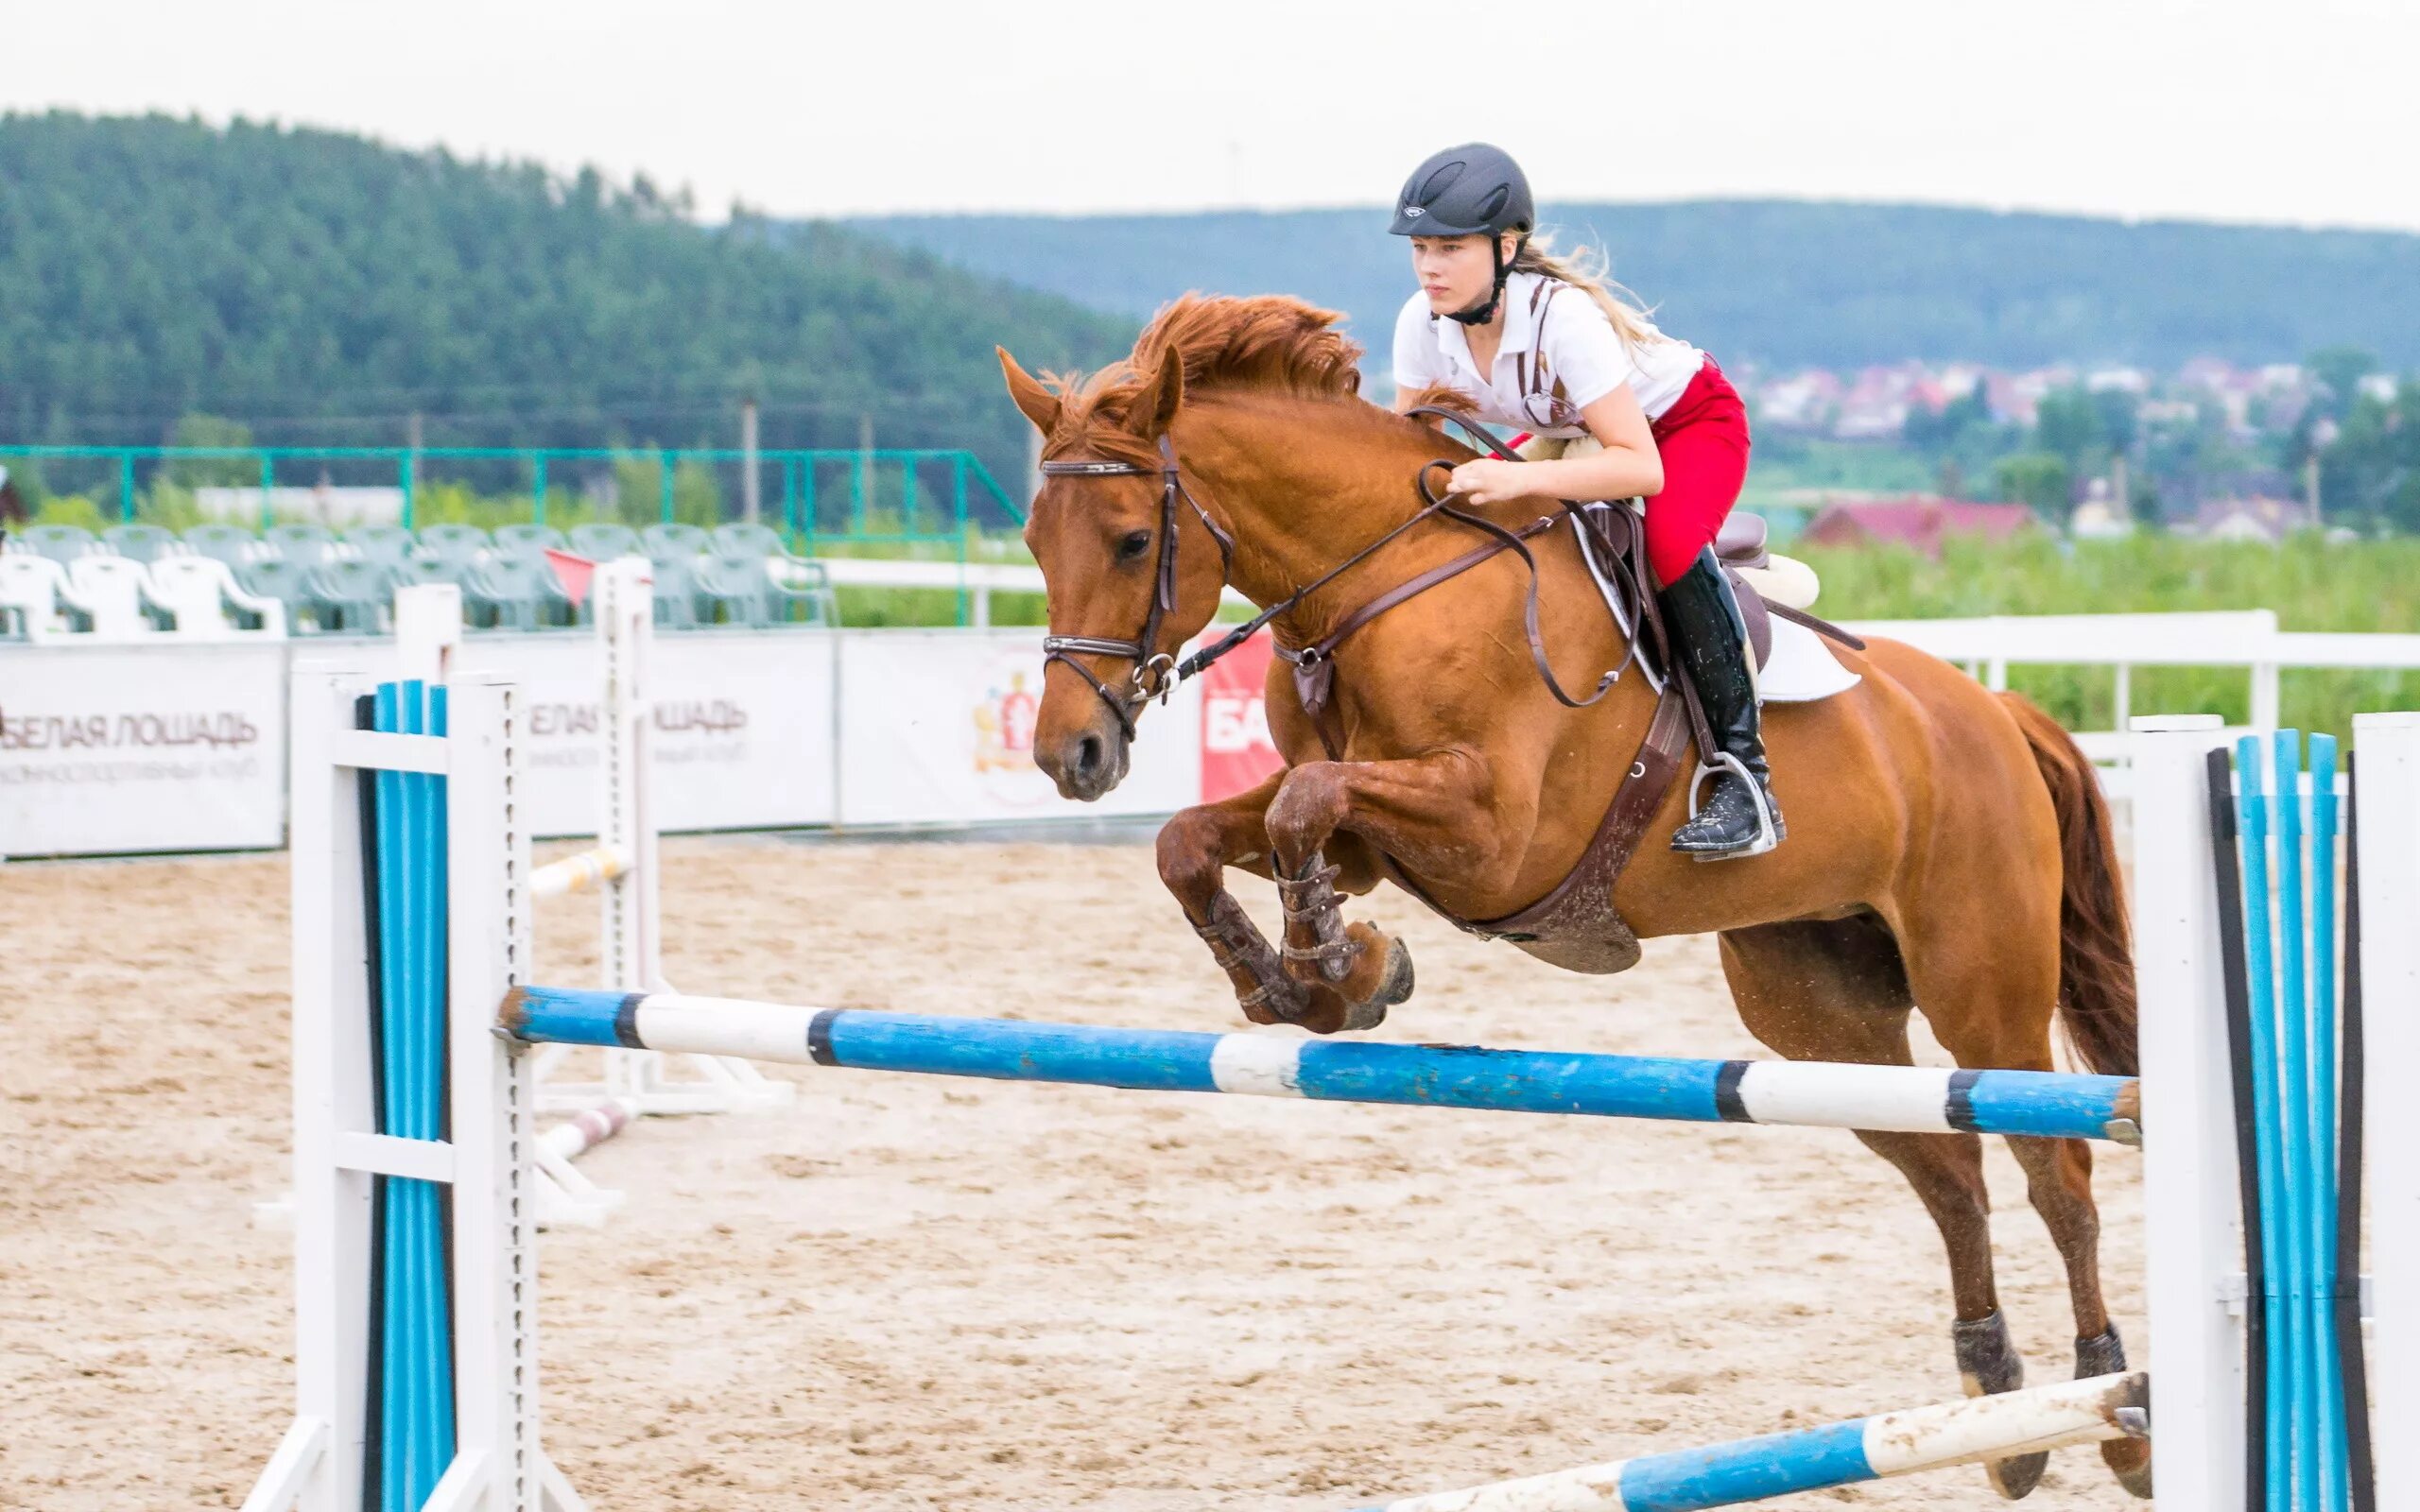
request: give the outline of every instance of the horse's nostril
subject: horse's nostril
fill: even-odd
[[[1089,776],[1098,772],[1102,765],[1104,755],[1104,744],[1098,735],[1087,734],[1078,744],[1076,768],[1080,774]]]

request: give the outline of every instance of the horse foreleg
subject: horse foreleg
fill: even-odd
[[[1340,910],[1349,850],[1375,849],[1427,875],[1444,874],[1483,887],[1493,880],[1506,850],[1500,840],[1507,829],[1486,806],[1481,765],[1460,751],[1386,762],[1311,762],[1289,769],[1269,807],[1266,825],[1286,919],[1284,966],[1295,980],[1333,989],[1357,1007],[1355,1017],[1338,1027],[1365,1028],[1382,1021],[1386,1007],[1409,995],[1411,962],[1403,944],[1366,922],[1344,923]]]
[[[1234,987],[1239,1006],[1251,1022],[1298,1023],[1326,1033],[1357,1018],[1357,1005],[1326,984],[1299,981],[1285,971],[1280,954],[1224,885],[1225,868],[1236,867],[1270,876],[1270,842],[1266,824],[1267,811],[1286,774],[1282,770],[1250,790],[1219,801],[1180,811],[1161,829],[1156,845],[1160,875]],[[1342,879],[1350,890],[1365,890],[1375,882],[1374,870],[1364,848],[1354,846],[1347,861],[1353,874]]]

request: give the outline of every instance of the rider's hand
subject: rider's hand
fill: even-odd
[[[1523,464],[1490,458],[1480,458],[1464,462],[1453,470],[1449,479],[1452,490],[1478,505],[1492,505],[1521,497],[1535,490],[1525,486],[1522,476]]]

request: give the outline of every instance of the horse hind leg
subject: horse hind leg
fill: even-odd
[[[1873,1064],[1912,1064],[1907,1027],[1914,1001],[1896,943],[1880,920],[1868,916],[1841,920],[1787,922],[1726,932],[1720,937],[1724,971],[1743,1022],[1758,1040],[1787,1058]],[[1954,1313],[1951,1332],[1960,1376],[1969,1396],[2012,1392],[2023,1385],[2024,1368],[1997,1300],[1980,1140],[1974,1135],[1858,1131],[1858,1140],[1902,1173],[1937,1226],[1948,1259]],[[2030,1494],[2047,1469],[2048,1454],[2036,1452],[1987,1462],[1986,1475],[1999,1495],[2012,1500]]]
[[[2030,1199],[2048,1229],[2066,1264],[2076,1320],[2076,1378],[2081,1379],[2122,1372],[2128,1367],[2123,1344],[2107,1313],[2098,1270],[2100,1219],[2091,1188],[2093,1155],[2091,1146],[2083,1142],[2010,1137],[2007,1143],[2028,1177]],[[2142,1439],[2103,1440],[2100,1450],[2106,1463],[2123,1488],[2138,1498],[2152,1497],[2151,1445]]]

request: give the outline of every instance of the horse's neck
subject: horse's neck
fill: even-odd
[[[1177,441],[1180,455],[1209,486],[1205,505],[1225,523],[1236,543],[1228,581],[1243,595],[1264,609],[1295,594],[1407,520],[1420,507],[1416,472],[1430,455],[1379,433],[1370,418],[1323,404],[1288,414],[1266,402],[1204,405],[1190,420],[1181,415]],[[1363,585],[1359,571],[1349,576],[1367,599],[1388,584]],[[1325,605],[1329,619],[1351,607]],[[1357,590],[1340,581],[1345,594]]]

